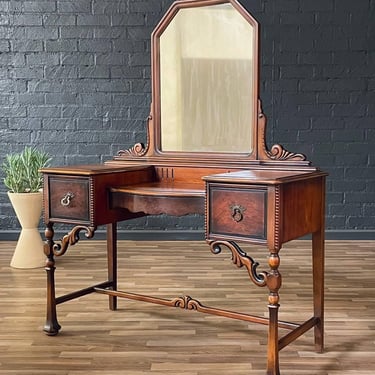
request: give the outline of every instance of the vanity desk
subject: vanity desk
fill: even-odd
[[[47,315],[44,331],[49,335],[57,335],[61,328],[57,318],[57,305],[90,293],[101,293],[109,296],[109,309],[116,310],[118,297],[175,307],[268,325],[268,346],[266,375],[279,375],[279,351],[308,330],[314,329],[316,351],[323,351],[324,279],[324,237],[325,173],[315,167],[301,154],[289,152],[277,144],[268,149],[265,140],[266,118],[262,111],[258,93],[258,22],[235,0],[181,0],[173,3],[152,34],[152,101],[147,130],[147,142],[119,152],[113,159],[103,164],[54,167],[43,169],[44,181],[44,195],[45,245],[47,280]],[[247,270],[250,280],[257,286],[266,288],[268,292],[268,318],[206,306],[189,296],[167,299],[117,290],[117,222],[157,214],[177,216],[192,214],[205,214],[207,248],[214,254],[229,249],[234,264]],[[303,323],[281,322],[278,317],[281,282],[279,251],[284,243],[309,234],[312,240],[313,296],[312,317]],[[55,257],[65,254],[69,247],[78,242],[80,232],[84,232],[87,238],[93,238],[98,225],[107,225],[107,260],[108,278],[101,283],[60,296],[55,294]],[[258,263],[241,249],[241,243],[262,244],[269,253],[267,270],[258,270]],[[59,223],[71,225],[71,230],[59,240],[54,239],[54,226]],[[279,328],[288,329],[289,333],[279,338]]]

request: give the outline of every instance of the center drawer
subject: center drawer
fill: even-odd
[[[250,238],[261,240],[266,240],[267,236],[267,187],[219,184],[208,184],[208,226],[207,230],[208,240],[213,238],[238,237]]]

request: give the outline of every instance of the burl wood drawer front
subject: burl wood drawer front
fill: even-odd
[[[223,187],[219,186],[211,186],[209,190],[209,235],[227,235],[258,239],[266,239],[267,229],[267,189],[257,188]]]
[[[89,211],[89,178],[74,178],[74,179],[50,176],[49,179],[49,191],[50,217],[56,219],[67,219],[88,222],[90,218]]]

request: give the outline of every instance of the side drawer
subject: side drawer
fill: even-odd
[[[229,237],[243,237],[244,239],[267,240],[267,187],[246,185],[212,184],[208,184],[208,239],[212,238]]]
[[[85,177],[79,178],[75,176],[73,178],[49,175],[48,178],[49,200],[49,217],[55,221],[60,221],[71,220],[80,222],[89,223],[90,221],[90,209],[89,205],[90,199],[90,179]]]

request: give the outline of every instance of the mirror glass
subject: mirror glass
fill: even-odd
[[[160,122],[161,126],[160,141],[161,151],[239,153],[251,154],[253,148],[253,127],[256,121],[255,76],[257,68],[254,56],[256,29],[229,3],[214,5],[180,9],[160,36]]]

